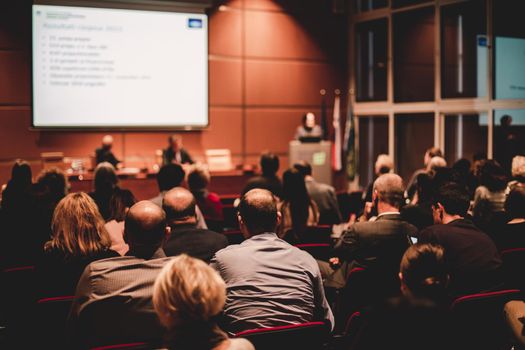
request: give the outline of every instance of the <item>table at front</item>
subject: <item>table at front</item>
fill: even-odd
[[[138,200],[145,200],[156,196],[159,191],[156,179],[156,173],[148,173],[126,174],[118,173],[120,187],[131,190]],[[211,181],[209,190],[220,195],[233,195],[240,194],[246,182],[252,175],[241,172],[243,171],[233,170],[235,171],[215,172],[211,172]],[[68,175],[71,186],[71,192],[76,192],[80,191],[89,192],[93,190],[93,173],[90,172],[82,174],[72,174]]]

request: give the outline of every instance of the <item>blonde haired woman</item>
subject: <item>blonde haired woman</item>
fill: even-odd
[[[51,225],[52,235],[51,240],[45,243],[43,255],[37,266],[37,270],[40,280],[39,286],[41,289],[40,293],[42,297],[53,296],[74,295],[76,285],[85,267],[92,261],[119,256],[116,252],[110,250],[111,240],[104,226],[104,222],[94,201],[86,193],[74,193],[66,196],[60,201],[54,211]]]
[[[183,254],[176,257],[167,264],[160,273],[155,282],[153,296],[153,304],[161,324],[168,329],[168,350],[254,350],[253,344],[244,339],[228,339],[227,335],[218,327],[215,321],[216,316],[221,312],[224,306],[226,297],[225,284],[217,272],[202,261]]]

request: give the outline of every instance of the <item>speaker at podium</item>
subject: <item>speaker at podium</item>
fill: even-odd
[[[289,164],[291,168],[296,163],[300,161],[306,161],[312,165],[312,176],[319,182],[332,185],[332,169],[331,165],[332,161],[332,143],[328,141],[312,142],[303,142],[296,140],[294,140],[289,142]]]

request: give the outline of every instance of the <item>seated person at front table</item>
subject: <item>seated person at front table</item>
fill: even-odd
[[[279,160],[278,156],[270,152],[266,152],[261,155],[260,161],[260,165],[262,172],[262,174],[249,179],[244,188],[242,194],[246,193],[252,189],[259,188],[268,190],[281,199],[283,190],[281,181],[277,175],[277,172],[279,168]]]
[[[113,141],[113,137],[110,135],[105,135],[102,140],[102,146],[95,151],[96,157],[96,163],[97,165],[103,162],[107,162],[111,164],[116,168],[121,161],[116,158],[112,151]]]
[[[181,137],[176,135],[172,135],[168,138],[169,146],[163,150],[163,165],[172,163],[185,164],[193,164],[194,162],[188,152],[183,148],[182,141]]]
[[[313,112],[308,112],[303,116],[302,121],[302,125],[298,126],[295,136],[295,140],[300,140],[304,138],[317,138],[321,139],[323,136],[323,132],[322,128],[318,125],[316,125],[315,116]]]

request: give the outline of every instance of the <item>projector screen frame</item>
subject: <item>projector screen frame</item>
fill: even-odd
[[[110,0],[102,2],[102,0],[33,0],[29,9],[31,18],[30,63],[31,67],[30,72],[30,85],[31,91],[30,98],[31,108],[29,130],[36,131],[90,131],[94,132],[101,131],[121,131],[119,132],[132,131],[136,132],[145,131],[201,131],[209,129],[210,125],[210,79],[209,46],[209,10],[211,5],[211,1],[204,1],[200,3],[155,1],[143,0]],[[207,123],[204,125],[139,125],[125,126],[121,125],[77,126],[72,125],[52,126],[42,126],[34,124],[34,92],[33,37],[34,33],[33,12],[33,5],[67,6],[73,7],[120,9],[144,11],[152,11],[182,13],[189,13],[202,14],[206,16],[207,23],[206,34],[206,56],[207,84],[206,95],[207,93]]]

